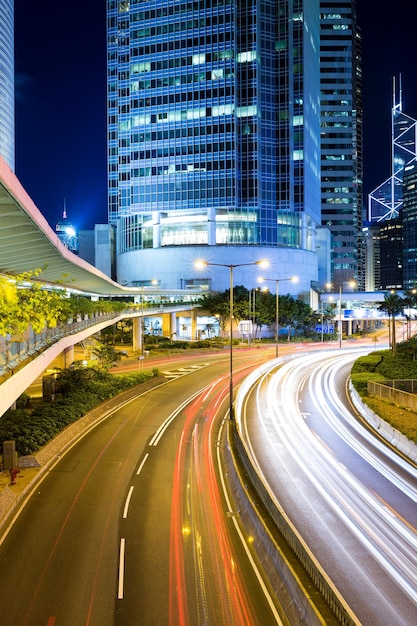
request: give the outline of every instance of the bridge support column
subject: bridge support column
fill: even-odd
[[[69,367],[74,361],[74,347],[73,345],[64,349],[57,358],[57,367],[60,369],[65,369]]]
[[[172,312],[170,315],[170,338],[172,339],[175,334],[175,338],[177,338],[178,329],[177,328],[177,319],[176,312]]]
[[[197,310],[193,308],[190,312],[191,316],[191,338],[194,339],[198,339],[197,332]]]
[[[133,317],[133,329],[132,333],[133,345],[133,351],[142,354],[143,350],[143,317]]]

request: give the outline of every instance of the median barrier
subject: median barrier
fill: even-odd
[[[284,612],[290,624],[302,624],[306,626],[320,626],[339,623],[335,620],[331,621],[330,613],[328,619],[324,619],[317,610],[311,589],[305,587],[290,562],[263,520],[259,510],[259,503],[254,502],[254,497],[258,492],[255,487],[255,495],[252,488],[247,485],[239,469],[243,454],[234,421],[229,421],[228,436],[229,445],[223,447],[223,459],[227,472],[228,482],[232,487],[233,497],[236,502],[238,513],[244,527],[246,535],[253,539],[252,544],[264,571]]]
[[[274,495],[269,490],[258,473],[237,428],[230,430],[239,458],[254,488],[262,503],[266,508],[278,531],[292,551],[307,574],[315,588],[319,593],[335,618],[335,622],[344,626],[357,626],[361,624],[343,598],[319,564],[303,540],[280,507]],[[312,624],[324,623],[329,625],[329,621],[312,621],[319,618],[314,615],[313,606],[312,610],[307,613]],[[298,600],[302,602],[302,589],[298,587]],[[305,620],[298,623],[311,624]],[[278,566],[278,561],[273,563]],[[294,587],[291,592],[295,593]]]

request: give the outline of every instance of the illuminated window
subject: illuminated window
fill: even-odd
[[[237,55],[237,59],[238,63],[250,62],[256,60],[256,50],[249,50],[251,51],[242,52]]]
[[[194,65],[201,64],[205,63],[205,54],[196,54],[192,56],[192,64]]]

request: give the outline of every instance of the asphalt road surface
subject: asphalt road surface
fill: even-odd
[[[362,623],[368,626],[413,626],[417,621],[417,470],[382,443],[357,421],[346,391],[346,380],[352,363],[359,354],[334,351],[327,354],[318,352],[299,357],[264,375],[252,389],[246,401],[242,427],[247,434],[255,460],[276,498],[332,581]]]
[[[281,624],[280,612],[260,574],[247,537],[237,534],[233,516],[218,485],[217,451],[219,444],[219,429],[228,406],[228,353],[221,357],[212,357],[203,368],[188,367],[186,362],[166,374],[170,382],[140,397],[121,408],[87,435],[51,468],[36,489],[0,546],[2,577],[0,588],[1,623],[5,626],[105,626],[126,624],[150,626],[215,624],[232,626]],[[261,351],[246,351],[235,358],[235,382],[266,357]]]

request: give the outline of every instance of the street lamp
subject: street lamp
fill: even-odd
[[[230,353],[229,376],[230,385],[229,396],[229,419],[234,420],[233,409],[233,269],[239,267],[257,265],[264,268],[269,266],[269,262],[267,260],[263,260],[255,262],[236,264],[231,264],[213,263],[202,260],[195,261],[195,267],[198,269],[211,266],[224,267],[229,268],[230,283],[229,294],[230,335]]]
[[[143,359],[144,351],[143,331],[144,319],[143,321],[144,311],[144,289],[145,283],[150,281],[141,281],[141,292],[140,313],[140,317],[139,340],[139,348],[142,360]],[[151,285],[157,285],[158,283],[157,279],[152,279],[150,282]]]
[[[276,279],[260,278],[258,282],[264,282],[268,281],[271,282],[275,282],[276,286],[276,338],[275,336],[276,342],[276,358],[278,358],[278,350],[279,328],[279,283],[283,281],[287,281],[296,282],[298,281],[298,277],[294,276],[292,277],[280,279]]]
[[[261,288],[254,287],[249,293],[249,309],[250,311],[249,316],[252,322],[252,345],[255,345],[256,333],[256,293]],[[252,298],[252,304],[250,303]]]
[[[324,305],[323,298],[319,298],[321,299],[321,341],[323,344],[324,340]],[[328,289],[332,287],[331,283],[326,283],[326,289]]]
[[[339,348],[343,347],[342,346],[342,285],[340,282],[339,289]],[[356,284],[356,282],[354,281],[350,281],[347,283],[349,287],[354,288]],[[331,287],[331,284],[327,284],[326,287]]]

